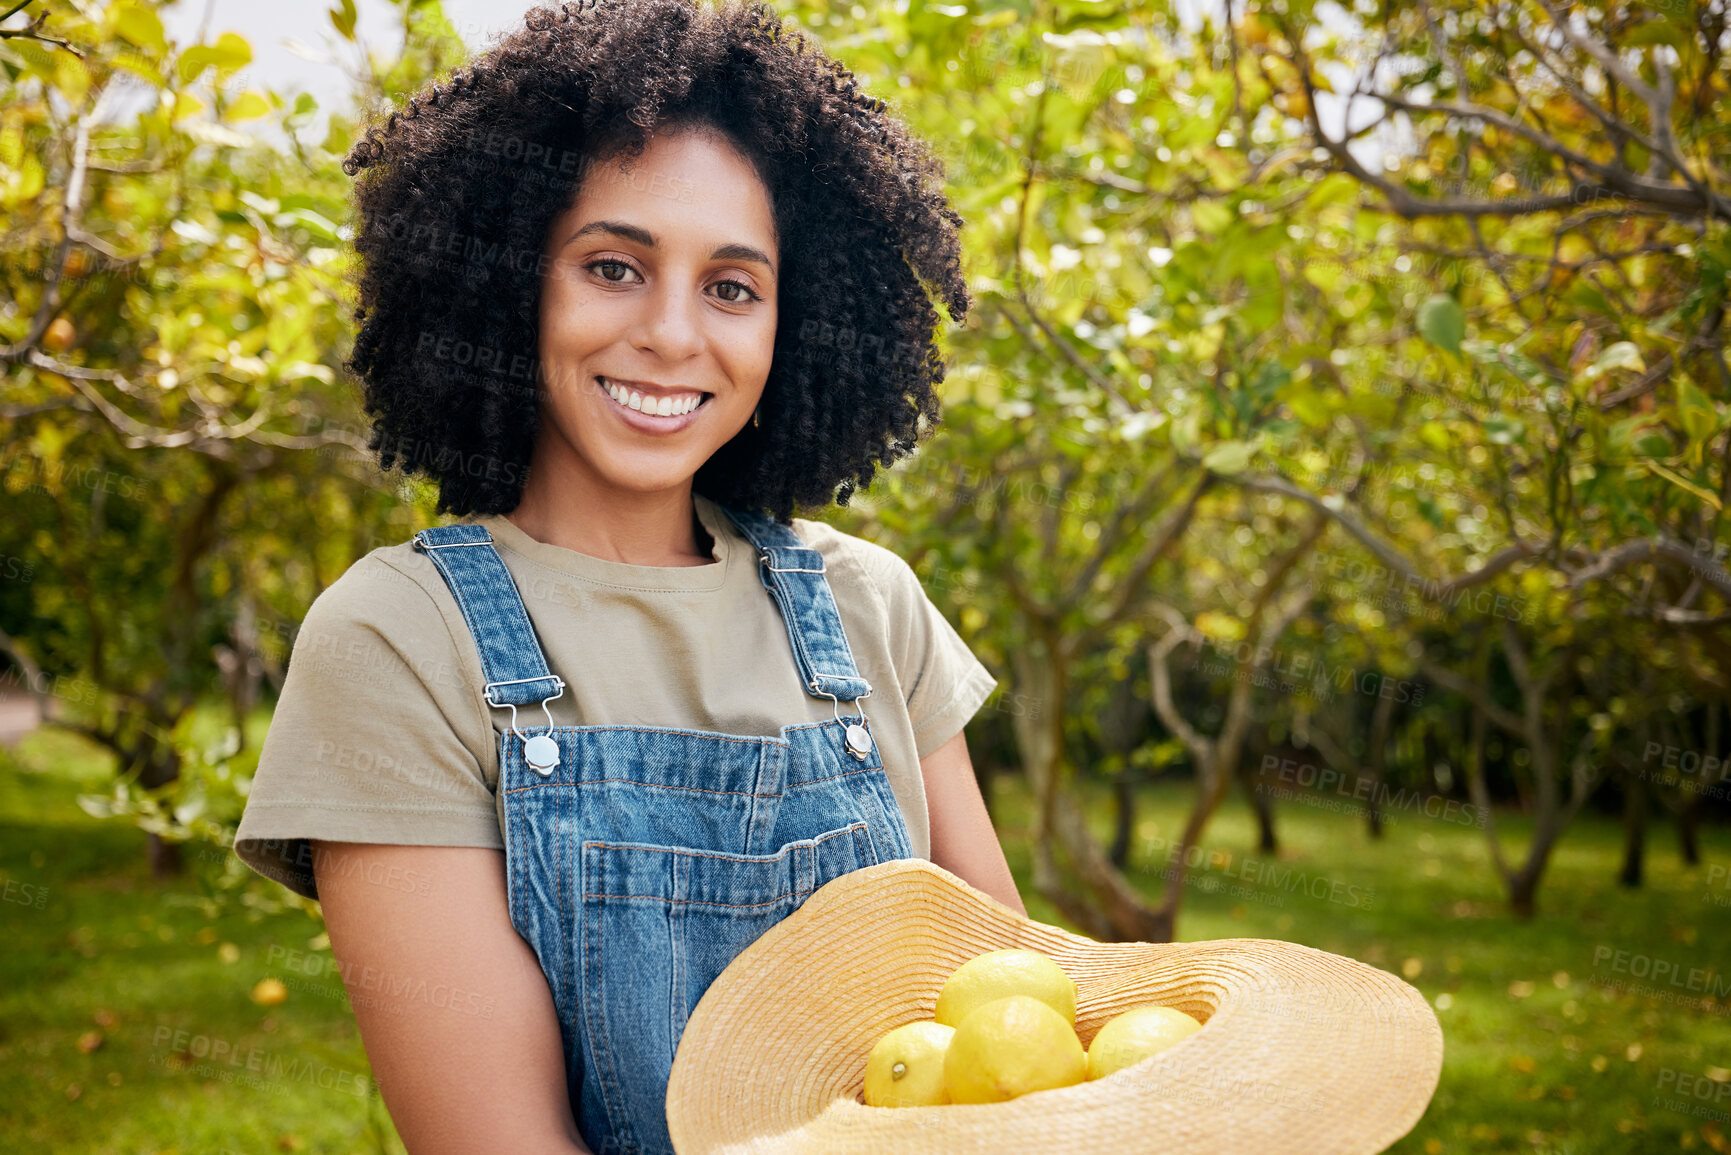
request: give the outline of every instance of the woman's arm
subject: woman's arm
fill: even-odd
[[[314,869],[327,929],[382,1096],[410,1155],[499,1151],[586,1153],[569,1104],[560,1029],[548,985],[532,949],[509,923],[503,852],[484,848],[412,846],[314,841]]]
[[[1026,912],[983,800],[966,745],[965,732],[960,732],[921,760],[930,820],[931,860],[1025,916]]]

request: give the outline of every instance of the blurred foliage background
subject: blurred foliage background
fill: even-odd
[[[1731,7],[1721,0],[1667,3],[1063,0],[780,4],[944,156],[978,307],[949,339],[944,432],[826,521],[896,548],[1003,686],[969,727],[974,759],[1031,914],[1107,941],[1254,935],[1306,942],[1397,970],[1434,998],[1450,1047],[1437,1102],[1400,1151],[1726,1150],[1731,1120],[1727,724],[1731,693],[1731,380],[1724,335],[1731,250]],[[373,55],[346,108],[247,87],[252,47],[236,33],[171,44],[152,2],[19,4],[0,27],[0,700],[44,722],[0,758],[10,975],[0,1036],[18,1131],[49,1150],[395,1150],[312,905],[254,877],[226,851],[304,609],[357,558],[433,522],[430,490],[380,475],[366,453],[368,425],[340,368],[350,337],[348,180],[338,166],[361,116],[457,66],[468,54],[437,3],[401,3],[404,51]],[[245,1047],[290,1062],[261,1085],[200,1069]],[[322,17],[352,39],[349,0]]]

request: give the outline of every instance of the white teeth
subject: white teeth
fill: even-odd
[[[616,402],[638,411],[657,416],[678,416],[691,412],[702,403],[702,395],[687,395],[677,399],[666,397],[658,398],[646,398],[638,392],[629,390],[603,379],[605,389]]]

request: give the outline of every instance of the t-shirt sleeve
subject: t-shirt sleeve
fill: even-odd
[[[998,684],[925,592],[914,570],[896,553],[873,544],[868,551],[870,572],[887,604],[891,648],[914,730],[917,756],[923,759],[956,735],[992,694]]]
[[[416,845],[503,847],[494,798],[479,756],[493,733],[465,662],[440,608],[422,585],[374,555],[367,555],[314,601],[296,637],[285,681],[265,739],[236,837],[235,852],[250,868],[310,898],[317,898],[310,839]],[[396,878],[383,883],[412,891],[416,880]]]

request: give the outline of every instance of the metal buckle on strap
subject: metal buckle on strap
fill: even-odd
[[[556,692],[543,700],[543,704],[548,701],[555,700],[562,696],[565,689],[565,683],[557,674],[550,674],[537,677],[489,682],[484,685],[484,695],[489,705],[496,707],[510,705],[512,703],[493,701],[492,688],[498,686],[553,680],[557,686]]]
[[[868,719],[861,703],[873,693],[868,682],[866,692],[853,700],[853,706],[859,710],[859,720],[845,725],[846,749],[858,760],[863,761],[872,748],[872,741],[866,724]],[[839,713],[839,699],[837,695],[821,689],[818,682],[809,683],[814,692],[832,698],[832,710],[837,723],[843,722]]]
[[[775,572],[826,573],[820,554],[820,566],[815,569],[796,567],[776,567],[771,564],[773,558],[767,553],[759,554],[759,559],[766,569]]]
[[[512,711],[508,732],[516,735],[523,744],[524,758],[527,765],[541,777],[549,777],[560,761],[558,744],[548,733],[530,737],[522,733],[517,727],[517,706],[512,702],[494,702],[491,692],[493,686],[542,681],[550,678],[557,683],[557,691],[540,701],[547,720],[549,733],[555,726],[548,703],[564,695],[565,683],[556,675],[550,674],[542,677],[508,680],[486,683],[483,695],[491,707],[506,706]]]

